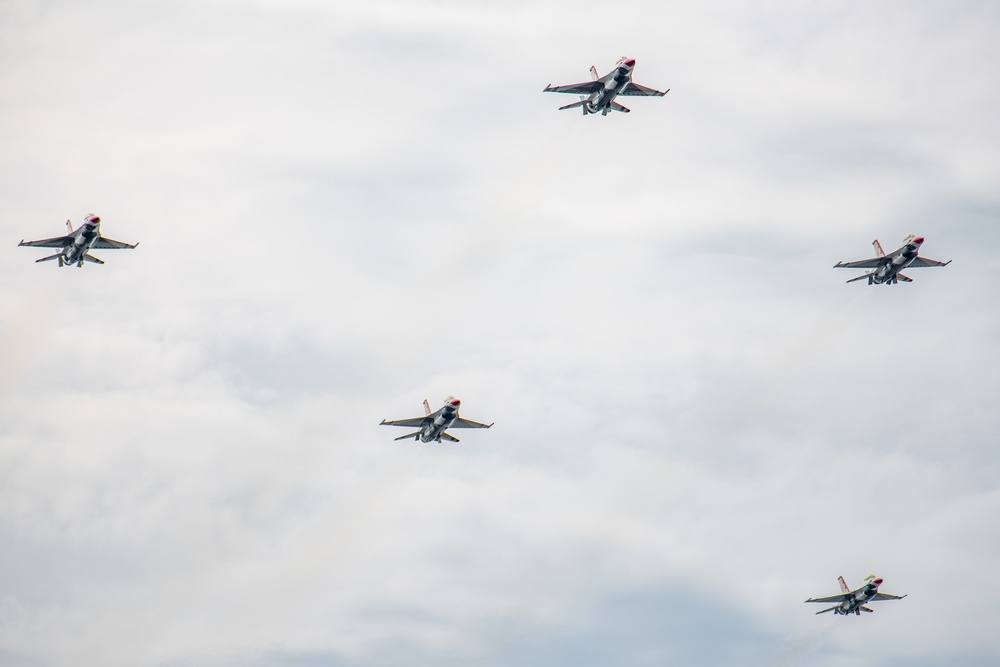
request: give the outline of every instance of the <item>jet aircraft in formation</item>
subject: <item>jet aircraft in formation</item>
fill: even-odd
[[[563,106],[560,110],[580,107],[584,115],[600,113],[605,116],[611,111],[629,113],[629,109],[615,101],[617,96],[663,96],[670,90],[662,91],[635,84],[631,79],[636,60],[622,57],[608,74],[601,77],[595,67],[591,67],[592,81],[576,84],[546,87],[545,92],[580,94],[580,101]],[[91,214],[86,216],[82,225],[74,231],[71,222],[67,221],[68,235],[35,241],[21,241],[18,246],[61,248],[61,252],[36,260],[40,262],[56,259],[60,267],[75,264],[81,268],[84,262],[105,263],[88,253],[92,249],[130,249],[138,246],[100,236],[100,217]],[[904,237],[903,246],[886,255],[877,239],[873,244],[877,257],[853,262],[838,262],[834,268],[869,268],[873,271],[847,281],[852,282],[867,278],[869,284],[895,284],[899,281],[912,282],[910,278],[899,272],[907,267],[945,266],[950,263],[927,259],[917,256],[924,239],[911,234]],[[493,424],[487,424],[461,418],[458,413],[461,401],[449,395],[438,410],[432,412],[428,400],[424,401],[425,415],[421,417],[389,421],[384,419],[379,425],[411,427],[419,429],[394,439],[399,440],[411,438],[425,443],[442,441],[459,442],[457,438],[447,433],[448,428],[490,428]],[[878,592],[883,579],[869,575],[862,587],[852,591],[842,577],[838,577],[841,593],[833,596],[809,599],[804,602],[837,603],[817,614],[833,611],[838,615],[860,615],[861,611],[873,612],[866,604],[875,601],[901,599],[905,597]]]
[[[891,253],[885,254],[877,238],[873,243],[876,256],[874,258],[850,262],[838,262],[833,268],[865,268],[876,269],[871,272],[846,281],[848,283],[868,278],[868,285],[877,284],[895,284],[899,281],[912,282],[912,279],[900,273],[903,269],[924,267],[945,266],[952,261],[943,262],[924,258],[918,256],[919,248],[924,242],[924,238],[909,234],[904,237],[902,246]]]
[[[864,605],[874,601],[905,599],[906,595],[900,596],[879,592],[878,588],[883,583],[883,579],[870,575],[866,578],[863,586],[855,590],[851,590],[842,576],[838,578],[842,594],[825,597],[808,599],[804,602],[833,603],[835,601],[836,605],[815,613],[820,614],[833,611],[838,615],[847,615],[854,614],[860,616],[861,610],[871,614],[874,610]]]
[[[70,221],[66,221],[68,235],[35,241],[21,241],[18,246],[61,248],[61,252],[36,260],[36,263],[57,259],[60,267],[75,264],[80,268],[85,261],[104,265],[103,261],[89,254],[90,249],[129,249],[134,248],[139,244],[131,244],[106,238],[100,235],[100,218],[93,214],[87,214],[82,225],[74,230]]]
[[[383,420],[379,425],[387,425],[419,428],[416,432],[406,434],[394,439],[401,440],[409,438],[426,443],[434,441],[439,442],[443,439],[452,442],[459,442],[459,440],[445,431],[450,428],[490,428],[493,424],[486,424],[469,420],[459,417],[458,411],[461,404],[459,399],[450,396],[445,399],[443,406],[437,410],[432,412],[428,400],[424,401],[425,416],[421,417],[391,421]]]
[[[581,95],[580,101],[563,106],[559,110],[580,107],[584,115],[600,113],[606,116],[610,110],[629,113],[629,109],[615,101],[616,96],[664,96],[669,90],[661,91],[633,83],[631,79],[636,60],[622,56],[617,62],[612,70],[603,76],[599,75],[596,67],[591,67],[592,81],[575,84],[556,86],[548,85],[543,91],[548,92],[568,93]]]

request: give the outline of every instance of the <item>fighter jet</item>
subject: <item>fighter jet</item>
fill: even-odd
[[[873,575],[867,575],[864,586],[852,591],[846,583],[842,576],[838,578],[842,594],[826,597],[808,599],[804,602],[813,602],[826,603],[837,602],[835,606],[822,610],[818,614],[834,611],[838,615],[848,615],[852,613],[859,616],[862,610],[869,613],[875,611],[865,606],[868,602],[886,600],[898,600],[906,597],[906,595],[898,596],[879,592],[878,588],[883,582],[883,578],[878,578]]]
[[[869,285],[876,284],[895,284],[899,281],[912,282],[912,279],[899,272],[907,267],[916,268],[922,267],[945,266],[952,261],[944,262],[918,257],[919,248],[924,243],[924,238],[909,234],[904,237],[902,247],[886,255],[877,239],[872,243],[877,257],[864,260],[849,262],[838,262],[834,268],[870,268],[876,270],[846,281],[848,283],[860,280],[867,279]]]
[[[486,424],[464,419],[458,416],[458,410],[462,401],[450,396],[445,399],[442,408],[432,412],[428,401],[424,400],[425,416],[416,418],[391,421],[383,420],[380,425],[419,427],[418,431],[395,438],[396,441],[410,438],[427,443],[434,441],[439,442],[443,439],[452,442],[460,441],[446,432],[447,428],[490,428],[493,424]]]
[[[591,66],[592,82],[558,86],[548,85],[543,91],[576,94],[581,96],[580,101],[558,108],[562,110],[580,107],[584,115],[600,113],[604,116],[611,110],[627,113],[631,110],[614,101],[617,96],[663,96],[670,90],[660,91],[633,83],[631,77],[636,61],[630,58],[622,57],[617,62],[612,70],[604,76],[599,75],[596,67]]]
[[[114,249],[135,248],[138,244],[130,244],[106,238],[100,235],[100,218],[93,214],[88,214],[81,226],[74,230],[70,221],[65,222],[69,233],[65,236],[27,242],[21,241],[18,246],[24,246],[54,248],[62,248],[61,252],[36,260],[36,263],[56,259],[60,267],[75,264],[80,268],[85,261],[104,265],[103,261],[89,254],[90,249]]]

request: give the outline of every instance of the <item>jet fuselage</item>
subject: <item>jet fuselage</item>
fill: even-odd
[[[458,417],[458,410],[460,406],[460,399],[451,398],[446,401],[444,406],[430,415],[431,421],[421,428],[419,437],[422,442],[427,443],[441,440],[442,434],[455,422]]]
[[[897,250],[888,257],[889,261],[871,274],[871,283],[876,284],[892,283],[900,272],[912,264],[918,255],[920,247],[924,241],[924,237],[911,237]]]
[[[79,268],[84,263],[85,257],[95,242],[100,236],[100,217],[89,214],[82,225],[70,234],[73,238],[73,243],[65,247],[59,262],[59,266],[67,266],[75,263]]]
[[[835,614],[843,615],[855,614],[859,616],[863,606],[872,600],[878,592],[878,588],[884,581],[880,578],[874,578],[867,581],[866,585],[854,591],[851,597],[843,602],[833,610]],[[865,608],[865,612],[872,610]]]
[[[615,99],[631,81],[632,72],[635,65],[635,59],[621,59],[609,73],[598,79],[605,85],[589,96],[586,106],[588,113],[597,113],[602,112],[606,114]]]

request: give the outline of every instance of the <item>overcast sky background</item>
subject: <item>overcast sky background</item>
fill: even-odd
[[[991,2],[573,2],[5,1],[0,1],[0,659],[2,667],[507,665],[992,666],[1000,662],[1000,410],[1000,259],[999,5]],[[637,58],[636,82],[672,92],[663,99],[630,98],[632,113],[593,118],[555,110],[575,97],[541,93],[545,85],[587,81],[591,64],[605,73],[621,54]],[[107,265],[59,269],[16,241],[54,236],[89,212],[100,214],[106,237],[142,244],[134,251],[96,251]],[[862,272],[830,269],[837,261],[869,258],[874,237],[890,251],[909,232],[926,236],[922,253],[952,266],[908,271],[914,283],[889,287],[843,283]],[[461,444],[393,442],[405,431],[377,426],[380,420],[415,416],[450,393],[463,399],[462,416],[497,424],[489,431],[457,431]],[[816,617],[804,598],[836,594],[838,574],[856,587],[869,572],[885,577],[884,591],[910,595],[862,618]]]

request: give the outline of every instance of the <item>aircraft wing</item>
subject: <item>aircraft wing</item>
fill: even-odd
[[[72,244],[74,240],[72,236],[63,236],[46,239],[26,242],[22,240],[18,245],[21,246],[43,247],[52,248],[61,248],[66,246]]]
[[[885,593],[877,592],[872,599],[873,601],[886,600],[896,600],[901,599],[906,597],[906,595],[900,596]]]
[[[850,262],[838,262],[833,268],[877,268],[881,266],[886,262],[886,258],[872,258],[868,259]]]
[[[102,236],[96,240],[91,247],[95,249],[129,249],[134,248],[139,244],[131,244],[106,238]]]
[[[391,421],[383,420],[379,425],[387,425],[411,427],[421,427],[428,421],[428,417],[424,417],[412,418],[408,419],[396,420]]]
[[[908,268],[913,267],[924,267],[945,266],[951,263],[951,260],[944,262],[929,259],[917,256],[910,264]]]
[[[810,598],[804,602],[832,603],[835,602],[839,603],[852,598],[852,594],[839,594],[837,595],[819,598]]]
[[[670,91],[660,91],[631,82],[618,94],[621,96],[663,96]]]
[[[489,428],[494,424],[485,424],[465,419],[458,417],[449,428]]]
[[[543,92],[553,92],[577,94],[581,94],[588,95],[601,89],[604,88],[604,83],[600,81],[587,81],[589,82],[575,84],[556,86],[548,85]]]

